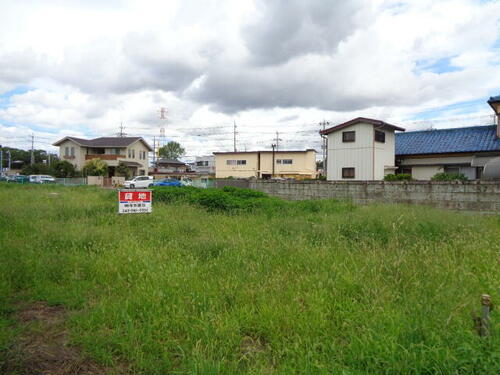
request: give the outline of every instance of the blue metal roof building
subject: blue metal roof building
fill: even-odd
[[[411,155],[434,154],[466,153],[477,152],[500,152],[500,139],[496,135],[496,125],[478,126],[459,128],[419,131],[400,133],[396,133],[395,145],[396,151],[396,156]]]

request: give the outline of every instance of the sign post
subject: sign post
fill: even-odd
[[[152,213],[152,191],[147,189],[127,189],[118,191],[119,207],[118,212],[119,214],[142,213]]]

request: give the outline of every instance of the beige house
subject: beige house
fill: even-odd
[[[66,137],[52,144],[59,147],[59,156],[61,160],[66,160],[72,163],[77,170],[82,170],[86,163],[91,159],[98,158],[106,162],[108,166],[108,173],[110,177],[115,175],[115,168],[121,163],[128,167],[131,171],[133,175],[147,175],[149,167],[149,152],[154,151],[142,137],[102,137],[88,140],[74,137]]]
[[[397,168],[395,164],[395,131],[404,131],[405,129],[377,120],[360,117],[321,131],[321,134],[327,137],[328,151],[327,158],[327,180],[382,180],[385,175],[394,173]]]
[[[240,152],[215,152],[215,178],[222,178],[232,177],[237,178],[290,178],[302,179],[307,178],[316,178],[317,174],[316,169],[316,151],[312,149],[302,151],[262,151]]]

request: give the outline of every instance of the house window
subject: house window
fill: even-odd
[[[246,160],[237,160],[237,165],[246,165]]]
[[[75,148],[73,147],[71,147],[71,156],[74,157],[75,155]]]
[[[132,149],[132,158],[135,158],[135,149]]]
[[[460,173],[460,169],[457,165],[457,167],[453,166],[445,166],[444,169],[444,173],[449,174],[456,174]]]
[[[412,168],[407,167],[403,167],[402,169],[401,167],[401,173],[403,174],[407,174],[412,175]]]
[[[69,147],[66,146],[65,149],[65,156],[69,156]]]
[[[342,142],[355,142],[355,131],[345,131],[347,132],[342,132]]]
[[[347,178],[345,179],[351,178],[355,178],[355,168],[348,167],[350,168],[342,168],[342,178]]]
[[[235,160],[227,160],[226,163],[228,165],[236,165],[237,163],[237,161]]]
[[[277,159],[276,162],[278,164],[285,164],[289,165],[293,164],[293,159]]]
[[[197,163],[196,161],[196,166],[203,166],[204,164],[204,162],[202,161],[198,161]]]
[[[128,158],[131,158],[131,149],[128,149]]]
[[[376,142],[385,143],[385,132],[377,130],[375,130],[375,132],[374,137]]]
[[[204,166],[208,166],[209,165],[209,161],[204,161]]]

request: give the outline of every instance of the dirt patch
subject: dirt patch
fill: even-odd
[[[90,360],[82,354],[81,348],[69,345],[69,336],[65,326],[67,318],[67,312],[62,306],[49,306],[44,302],[37,302],[30,305],[18,306],[19,310],[15,316],[23,331],[17,338],[16,342],[7,354],[5,363],[0,363],[0,373],[8,375],[100,375],[112,373],[107,369]]]
[[[240,352],[243,359],[248,359],[260,353],[265,352],[266,348],[266,344],[260,338],[256,338],[248,336],[245,336],[242,340],[240,347]]]

